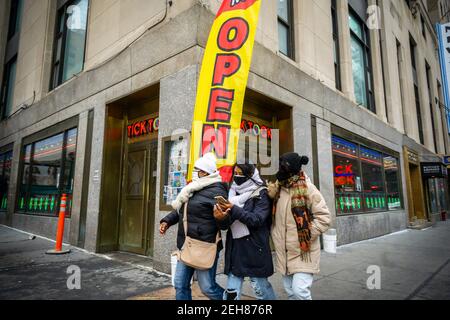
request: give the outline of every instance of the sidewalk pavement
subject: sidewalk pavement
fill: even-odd
[[[174,293],[169,276],[151,269],[151,259],[120,253],[106,255],[97,255],[73,248],[71,254],[59,256],[49,256],[44,252],[54,246],[54,242],[38,237],[31,241],[28,234],[0,225],[0,299],[123,299],[146,300],[165,300],[174,298]],[[314,300],[342,299],[349,300],[374,299],[450,299],[450,222],[437,222],[434,227],[423,230],[409,230],[375,239],[338,248],[337,254],[322,253],[321,273],[315,277],[312,291]],[[67,268],[72,265],[78,266],[81,271],[81,290],[68,290],[67,285],[68,277]],[[369,290],[366,283],[371,274],[366,273],[371,265],[379,267],[381,278],[381,290]],[[279,299],[287,299],[280,274],[275,274],[270,280],[274,287]],[[253,294],[247,280],[243,288],[246,299],[253,299]],[[194,282],[193,291],[193,299],[205,299]],[[219,283],[224,287],[227,277],[220,273],[217,277]]]

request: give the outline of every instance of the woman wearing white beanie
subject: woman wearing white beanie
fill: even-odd
[[[185,231],[183,226],[184,204],[187,203],[187,215],[188,219],[187,235],[191,238],[215,244],[217,235],[220,231],[213,214],[214,206],[216,204],[215,197],[220,196],[227,198],[228,194],[226,185],[222,183],[222,179],[217,169],[215,156],[209,153],[195,161],[192,182],[183,188],[177,198],[171,203],[174,210],[160,221],[160,232],[163,236],[169,227],[178,223],[177,247],[181,250],[185,241]],[[223,248],[222,240],[218,242],[217,255],[214,265],[208,270],[196,270],[180,261],[177,263],[175,278],[176,300],[192,300],[191,287],[191,280],[195,270],[196,271],[200,288],[203,294],[212,300],[222,300],[224,289],[219,286],[215,281],[219,253]]]

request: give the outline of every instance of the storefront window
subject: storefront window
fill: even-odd
[[[18,207],[19,211],[35,214],[57,215],[59,207],[59,202],[61,195],[65,193],[67,196],[67,201],[66,214],[70,214],[72,202],[73,183],[75,155],[77,134],[77,129],[75,128],[25,146],[22,161],[22,181],[19,194]]]
[[[359,145],[333,135],[334,182],[336,197],[336,207],[337,213],[342,215],[349,214],[389,210],[395,210],[401,208],[401,199],[400,195],[398,159],[392,156],[386,155],[382,153]]]
[[[374,211],[383,210],[386,208],[384,184],[383,169],[381,158],[381,153],[362,147],[361,148],[361,161],[364,191],[364,203],[367,211]]]
[[[438,214],[444,211],[448,211],[447,202],[446,198],[447,198],[447,184],[445,178],[436,178],[432,179],[427,179],[428,194],[429,202],[429,209],[432,214]]]
[[[447,178],[448,180],[447,168],[441,163],[422,163],[421,165],[422,173],[422,177],[425,183],[428,202],[428,210],[430,214],[440,214],[441,212],[448,211],[448,187]]]
[[[399,170],[398,161],[396,158],[389,156],[385,156],[383,160],[384,166],[386,183],[387,203],[389,210],[396,210],[401,208],[401,200],[399,184]]]
[[[170,205],[173,200],[175,200],[182,189],[187,184],[188,160],[189,153],[188,152],[188,139],[185,138],[173,141],[171,140],[165,142],[163,152],[164,162],[163,185],[162,196],[163,194],[162,205],[168,210],[170,210]]]
[[[0,154],[0,205],[0,211],[6,211],[7,209],[8,191],[10,179],[11,166],[12,160],[12,150],[4,153]]]
[[[448,187],[447,180],[443,178],[439,178],[441,179],[438,179],[438,197],[440,205],[440,211],[444,211],[448,212],[448,204],[447,200],[448,192]]]
[[[358,160],[357,145],[336,137],[333,138],[334,166],[334,181],[336,193],[336,209],[339,214],[346,214],[358,212],[362,211],[361,186],[361,177]]]

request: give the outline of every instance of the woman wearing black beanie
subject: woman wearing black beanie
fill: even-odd
[[[286,153],[280,159],[279,170],[276,183],[269,184],[269,196],[274,199],[273,211],[274,215],[271,234],[276,253],[276,270],[283,275],[283,283],[290,300],[311,300],[311,288],[313,280],[313,275],[319,273],[320,255],[320,235],[328,230],[330,223],[330,213],[325,201],[319,190],[315,187],[302,169],[302,165],[308,165],[309,159],[296,153]]]

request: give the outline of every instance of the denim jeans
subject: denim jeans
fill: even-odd
[[[276,296],[272,287],[270,283],[267,278],[257,278],[251,277],[250,279],[252,287],[254,291],[255,295],[258,300],[276,300]],[[228,276],[227,287],[223,295],[223,300],[240,300],[242,291],[242,286],[244,281],[244,277],[237,277],[230,273]]]
[[[305,273],[298,273],[288,276],[283,276],[283,281],[284,287],[288,295],[289,300],[312,300],[311,293],[311,288],[313,281],[313,274]]]
[[[179,260],[176,267],[175,278],[176,300],[192,300],[191,280],[195,271],[197,272],[197,277],[200,289],[205,296],[212,300],[222,300],[224,289],[217,284],[216,280],[217,262],[218,264],[219,253],[218,253],[213,267],[207,270],[197,270],[184,264],[184,263]]]

